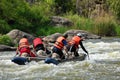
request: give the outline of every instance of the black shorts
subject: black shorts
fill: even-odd
[[[61,59],[65,59],[65,57],[61,49],[58,48],[54,46],[52,50],[54,52],[52,53],[57,53],[59,55]]]

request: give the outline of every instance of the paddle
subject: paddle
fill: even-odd
[[[31,61],[34,60],[39,60],[37,61],[41,60],[45,60],[46,57],[45,56],[43,57],[26,57],[27,59]]]
[[[67,60],[69,56],[73,54],[72,53],[71,51],[74,45],[71,45],[68,52],[68,56],[66,58]]]
[[[88,60],[90,60],[89,53],[87,51]]]

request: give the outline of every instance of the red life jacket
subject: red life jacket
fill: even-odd
[[[41,38],[35,38],[33,41],[33,45],[35,49],[37,45],[42,44],[44,43],[42,42]]]
[[[60,49],[62,49],[64,46],[65,45],[61,42],[66,39],[64,37],[61,37],[57,38],[57,39],[54,45],[54,46]]]
[[[28,53],[30,57],[35,57],[37,56],[30,51],[29,43],[27,38],[22,38],[19,42],[18,50],[20,51],[20,56],[24,53]]]
[[[77,47],[78,47],[79,43],[81,40],[82,39],[78,36],[74,36],[70,42],[69,43],[70,45],[74,45],[73,44]]]
[[[20,57],[23,53],[27,53],[29,56],[30,57],[36,57],[36,55],[35,54],[31,52],[29,47],[24,47],[20,49]]]

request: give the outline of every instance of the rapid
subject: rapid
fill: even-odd
[[[93,39],[85,40],[83,43],[83,44],[88,52],[89,52],[89,55],[90,59],[86,58],[86,60],[82,61],[72,61],[58,64],[58,65],[49,64],[45,64],[44,61],[41,61],[37,62],[33,61],[29,63],[26,65],[18,65],[11,62],[12,57],[14,57],[15,53],[14,51],[8,51],[0,52],[0,80],[120,80],[120,39],[118,38],[105,38],[103,39]],[[80,53],[84,53],[80,47],[79,52]]]

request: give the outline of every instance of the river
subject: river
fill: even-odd
[[[45,64],[44,61],[41,61],[37,62],[33,61],[29,63],[26,65],[18,65],[11,62],[11,58],[15,55],[15,52],[10,52],[4,51],[6,52],[0,52],[0,80],[120,80],[120,39],[118,38],[107,38],[103,39],[98,39],[94,40],[94,39],[84,41],[83,44],[89,53],[90,59],[90,60],[86,58],[86,60],[82,61],[77,61],[73,62],[73,61],[62,63],[58,65],[49,64]],[[84,53],[80,48],[79,51],[80,53]]]

